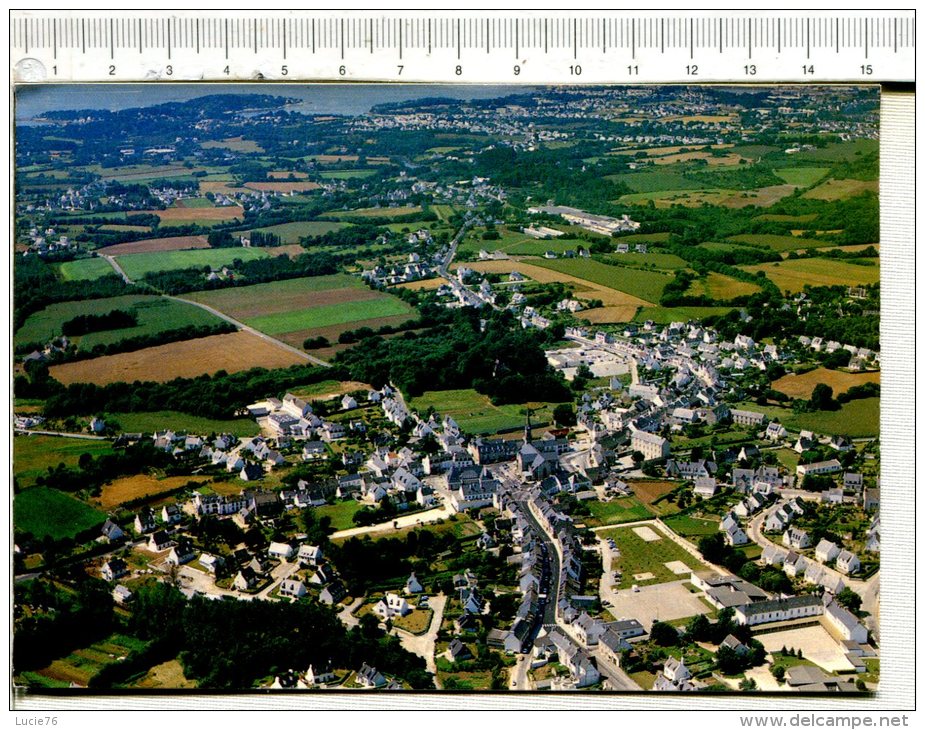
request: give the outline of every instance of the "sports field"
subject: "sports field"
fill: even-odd
[[[234,247],[232,248],[208,248],[188,250],[172,250],[133,254],[124,254],[117,257],[118,262],[128,276],[133,279],[140,279],[149,273],[190,268],[203,268],[207,266],[217,269],[231,265],[235,259],[248,261],[272,255],[272,249]]]
[[[87,382],[103,385],[115,382],[153,381],[164,382],[180,377],[193,377],[219,371],[236,372],[256,367],[279,368],[305,363],[304,359],[278,345],[247,332],[236,332],[168,344],[135,351],[57,365],[50,368],[50,375],[63,384]]]
[[[79,315],[97,315],[106,314],[114,310],[124,310],[132,312],[137,317],[137,326],[100,331],[73,338],[81,348],[88,349],[100,344],[109,344],[131,337],[146,336],[190,326],[220,324],[220,319],[196,306],[155,296],[143,295],[125,295],[100,299],[76,301],[53,304],[30,316],[14,336],[14,343],[19,344],[45,342],[62,334],[63,323]]]

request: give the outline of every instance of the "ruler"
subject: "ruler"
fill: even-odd
[[[736,11],[720,12],[644,11],[518,12],[348,11],[140,11],[14,11],[10,20],[13,82],[258,81],[379,81],[402,82],[534,83],[872,82],[913,82],[915,74],[915,11]]]

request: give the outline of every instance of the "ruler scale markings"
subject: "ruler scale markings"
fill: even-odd
[[[53,18],[51,23],[52,29],[52,37],[53,59],[57,60],[57,19]]]
[[[864,20],[864,56],[866,60],[868,57],[868,22],[866,17]]]

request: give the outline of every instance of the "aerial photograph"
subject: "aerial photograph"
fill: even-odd
[[[15,93],[12,285],[12,690],[29,695],[360,692],[683,693],[756,693],[873,696],[880,682],[880,89],[876,86],[510,86],[267,84],[38,85]]]

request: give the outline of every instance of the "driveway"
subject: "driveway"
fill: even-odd
[[[446,595],[440,595],[429,598],[429,606],[433,612],[431,622],[426,633],[420,635],[416,635],[394,627],[392,631],[399,638],[403,647],[408,651],[424,658],[427,664],[427,670],[435,675],[436,682],[435,646],[437,637],[442,621],[447,599]]]
[[[359,620],[353,613],[363,604],[364,598],[362,597],[358,597],[350,604],[344,608],[338,613],[338,617],[341,621],[348,629],[359,625]]]

